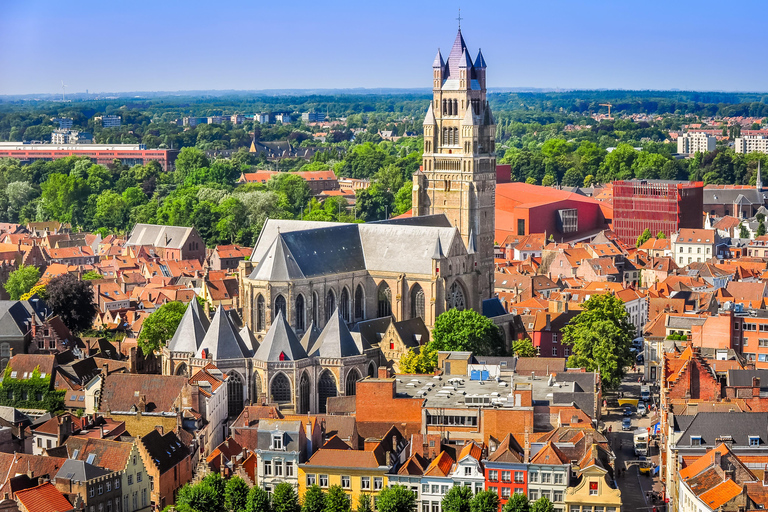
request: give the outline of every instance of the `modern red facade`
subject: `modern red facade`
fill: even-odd
[[[500,509],[506,504],[513,494],[518,493],[527,496],[528,492],[527,486],[528,482],[528,477],[527,464],[522,463],[495,462],[485,461],[485,488],[498,494]]]
[[[703,182],[675,182],[651,180],[613,181],[613,229],[624,242],[633,244],[646,228],[654,235],[661,231],[668,237],[682,228],[700,229],[703,225]]]
[[[157,161],[165,171],[173,170],[175,161],[179,150],[155,149],[151,150],[139,149],[49,149],[40,144],[36,149],[5,149],[0,147],[0,158],[12,158],[29,163],[39,160],[50,161],[71,156],[88,157],[95,163],[105,165],[110,164],[116,159],[121,160],[124,165],[131,166],[138,164],[143,165],[151,161]]]

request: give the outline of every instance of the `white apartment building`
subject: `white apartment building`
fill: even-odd
[[[270,118],[269,114],[265,113],[256,113],[258,114],[254,114],[254,121],[255,121],[261,124],[269,124],[269,120]]]
[[[734,149],[736,153],[743,153],[741,154],[756,152],[768,153],[768,137],[763,135],[748,135],[741,137],[735,138],[734,145]]]
[[[240,114],[230,115],[230,120],[232,124],[243,124],[245,117],[244,115]]]
[[[73,119],[71,118],[51,118],[52,123],[53,122],[58,123],[59,127],[59,129],[67,130],[72,128],[73,126]]]
[[[276,115],[276,122],[279,122],[283,124],[289,124],[292,122],[291,115],[286,113],[280,113]]]
[[[677,142],[677,152],[680,154],[694,154],[698,152],[702,153],[707,152],[714,151],[716,147],[716,137],[699,132],[688,132],[678,137]]]
[[[94,117],[95,121],[100,122],[103,128],[116,128],[121,126],[121,117],[116,115],[105,115],[101,116]]]
[[[92,136],[88,133],[75,130],[61,129],[56,129],[51,134],[51,144],[67,145],[68,144],[92,144]]]
[[[693,229],[685,228],[680,230],[677,234],[673,235],[672,244],[674,256],[678,266],[683,267],[693,262],[705,262],[714,256],[718,238],[716,230],[712,229]]]

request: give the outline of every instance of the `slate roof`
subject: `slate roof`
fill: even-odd
[[[752,379],[756,378],[760,379],[760,387],[763,388],[768,387],[768,370],[763,369],[761,370],[728,370],[727,377],[728,386],[743,387],[752,387]]]
[[[448,79],[452,78],[457,79],[460,77],[459,72],[459,68],[462,63],[462,58],[466,52],[467,47],[462,35],[461,30],[459,29],[447,60],[445,78]]]
[[[306,352],[280,310],[274,320],[254,357],[256,359],[260,361],[276,362],[281,360],[281,353],[285,355],[283,360],[300,360],[308,357]]]
[[[289,281],[297,279],[301,279],[305,277],[298,265],[290,250],[287,246],[283,234],[279,233],[260,262],[258,264],[249,277],[250,279],[266,281]]]
[[[208,318],[203,312],[200,307],[197,300],[191,300],[172,338],[168,344],[169,350],[174,351],[196,353],[201,344],[210,325]]]
[[[749,436],[759,436],[761,446],[768,444],[768,413],[762,412],[744,412],[727,414],[702,412],[695,415],[677,442],[677,446],[692,446],[691,436],[701,436],[701,446],[713,446],[719,443],[725,437],[730,436],[735,446],[749,446]]]
[[[338,358],[361,355],[362,351],[360,350],[341,316],[340,312],[337,308],[326,324],[323,330],[311,350],[310,355],[328,358]]]
[[[141,224],[136,224],[133,229],[130,236],[125,245],[128,246],[146,246],[161,247],[175,249],[181,249],[195,228],[161,225]]]
[[[154,429],[146,435],[140,438],[140,441],[151,458],[153,463],[161,475],[176,466],[189,456],[189,449],[172,431],[162,435],[158,430]]]
[[[314,346],[317,339],[320,335],[321,331],[314,325],[314,321],[311,321],[307,329],[301,339],[300,343],[303,349],[308,353]]]
[[[2,300],[0,303],[0,338],[24,336],[29,330],[27,322],[34,320],[39,323],[44,320],[46,308],[45,304],[41,301],[22,301]]]
[[[245,344],[251,351],[253,354],[257,351],[260,345],[259,343],[253,335],[251,331],[247,326],[248,325],[243,325],[239,332],[241,338]]]
[[[196,357],[207,357],[214,360],[237,359],[251,356],[251,350],[247,347],[234,326],[231,321],[223,306],[219,305],[209,328],[206,334],[196,352]]]
[[[110,472],[100,467],[90,464],[81,460],[67,459],[61,467],[56,475],[56,478],[62,478],[78,482],[85,482],[101,476],[108,475]]]

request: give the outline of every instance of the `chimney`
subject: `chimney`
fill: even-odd
[[[524,440],[524,457],[523,462],[528,464],[530,456],[530,427],[525,427]]]
[[[720,466],[721,464],[721,454],[719,451],[715,451],[714,456],[714,463],[716,466]]]

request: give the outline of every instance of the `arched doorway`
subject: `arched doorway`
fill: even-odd
[[[336,298],[334,293],[331,288],[326,295],[325,306],[325,317],[326,323],[330,319],[336,308]]]
[[[273,379],[270,388],[271,401],[278,403],[291,403],[291,385],[289,379],[282,373],[278,373]]]
[[[286,312],[286,301],[283,295],[278,295],[275,299],[274,304],[273,319],[277,317],[278,312],[282,312],[283,318],[287,319]]]
[[[466,309],[465,296],[463,288],[458,281],[454,281],[452,285],[450,286],[449,291],[447,298],[447,309],[455,309],[462,310]]]
[[[259,294],[256,300],[256,331],[263,331],[265,327],[265,301],[263,295]]]
[[[421,286],[417,283],[412,287],[410,296],[411,314],[411,318],[415,318],[419,317],[424,319],[425,313],[425,295],[423,290]]]
[[[336,380],[333,374],[328,370],[324,370],[321,374],[318,382],[319,400],[319,411],[321,414],[325,414],[327,409],[326,406],[326,402],[328,398],[337,396],[338,392],[337,389]]]
[[[319,303],[318,294],[315,292],[313,292],[312,305],[312,320],[315,327],[318,327],[319,320],[318,311]]]
[[[186,363],[182,362],[177,367],[174,373],[177,376],[186,375],[187,371],[187,367]]]
[[[296,315],[296,326],[297,330],[302,331],[305,329],[305,309],[304,298],[302,294],[299,294],[296,299],[295,303]]]
[[[364,294],[362,286],[359,283],[355,291],[354,306],[354,314],[355,320],[363,320],[365,312],[364,303]]]
[[[308,413],[310,409],[311,386],[309,377],[306,372],[303,372],[300,381],[299,391],[300,395],[299,400],[299,413]]]
[[[361,378],[360,374],[357,369],[352,368],[348,373],[346,379],[345,388],[345,392],[347,396],[352,396],[356,394],[356,385],[357,381]]]
[[[340,300],[340,304],[339,308],[343,319],[347,322],[350,322],[350,299],[349,292],[345,286],[342,290]]]
[[[379,318],[389,316],[392,314],[391,303],[391,298],[392,296],[390,288],[386,282],[382,282],[379,286],[378,293],[378,305],[377,312]]]
[[[244,404],[243,381],[239,374],[234,371],[228,374],[227,384],[228,396],[228,410],[229,418],[233,419],[237,417],[243,409]]]

